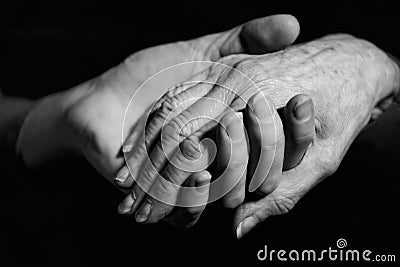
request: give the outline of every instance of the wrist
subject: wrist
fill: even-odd
[[[21,127],[16,146],[17,153],[23,161],[28,167],[35,167],[40,166],[44,163],[55,158],[59,155],[63,153],[76,151],[74,139],[67,128],[64,117],[64,109],[63,94],[59,93],[45,97],[37,102],[27,115]]]
[[[3,114],[0,118],[0,143],[1,159],[3,163],[3,166],[7,166],[7,169],[19,164],[19,159],[17,156],[17,151],[16,147],[19,134],[20,130],[27,115],[34,106],[35,102],[31,100],[27,99],[8,97],[1,99],[0,110],[0,114]]]

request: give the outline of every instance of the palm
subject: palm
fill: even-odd
[[[144,50],[134,54],[122,63],[109,71],[92,82],[91,91],[71,106],[69,119],[76,130],[85,136],[82,146],[85,155],[97,170],[109,179],[123,164],[123,159],[120,155],[121,145],[121,133],[123,126],[124,115],[130,99],[145,80],[161,70],[176,64],[196,60],[210,60],[204,51],[195,50],[183,42]],[[200,70],[197,68],[170,69],[167,74],[157,76],[154,81],[147,83],[141,96],[134,99],[130,106],[130,115],[125,122],[125,129],[131,129],[145,113],[148,107],[153,103],[171,87],[183,82]],[[140,98],[140,103],[134,100]]]

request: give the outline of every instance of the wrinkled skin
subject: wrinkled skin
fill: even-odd
[[[143,50],[132,55],[119,65],[111,69],[104,74],[67,91],[58,93],[47,97],[41,101],[29,115],[22,128],[18,148],[26,164],[31,167],[43,165],[56,154],[71,150],[86,157],[96,170],[114,184],[113,178],[124,162],[121,150],[123,139],[120,133],[124,127],[124,138],[128,135],[131,129],[142,128],[140,119],[151,105],[156,101],[170,88],[183,82],[197,74],[206,72],[203,63],[195,64],[188,68],[173,69],[168,72],[158,76],[141,89],[134,102],[123,127],[124,114],[130,100],[144,81],[161,70],[179,63],[191,61],[205,61],[214,62],[227,55],[242,53],[256,54],[265,53],[282,49],[292,44],[299,34],[299,26],[297,20],[289,15],[277,15],[254,20],[222,33],[213,34],[192,40],[163,45]],[[195,174],[194,180],[208,177],[206,173]]]
[[[258,92],[259,88],[271,98],[275,108],[283,107],[293,95],[304,94],[311,96],[315,109],[315,136],[302,161],[298,166],[285,172],[269,186],[257,188],[258,193],[266,195],[260,201],[242,204],[237,210],[234,224],[238,237],[242,236],[257,224],[270,216],[288,212],[302,196],[323,179],[333,173],[338,167],[343,157],[353,140],[370,119],[373,110],[381,102],[397,93],[399,86],[399,70],[397,65],[383,52],[369,42],[346,35],[330,35],[315,41],[291,47],[283,51],[260,56],[234,55],[223,58],[219,61],[233,67],[234,71],[216,66],[201,76],[212,83],[199,83],[174,96],[168,101],[170,107],[158,111],[160,117],[167,117],[163,112],[170,113],[172,109],[190,97],[198,100],[180,108],[172,119],[164,126],[163,143],[159,142],[149,154],[154,166],[145,165],[140,168],[142,162],[148,158],[144,143],[129,154],[128,163],[138,184],[132,189],[137,192],[146,187],[154,189],[153,183],[157,180],[157,185],[168,189],[168,185],[160,183],[157,175],[168,161],[167,157],[183,139],[195,140],[189,136],[209,130],[208,124],[211,118],[218,118],[224,115],[227,104],[235,110],[242,109],[251,96]],[[147,196],[153,204],[149,221],[160,219],[158,211],[164,216],[167,212],[163,204]],[[185,177],[166,177],[178,184],[183,184]],[[244,79],[235,70],[245,73],[256,85]],[[160,128],[153,120],[147,127]],[[151,130],[149,132],[147,138],[152,138]],[[140,208],[137,203],[132,210]],[[170,194],[175,194],[173,189]],[[122,204],[126,203],[127,197]]]

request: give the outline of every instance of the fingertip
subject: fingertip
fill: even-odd
[[[132,207],[136,199],[135,195],[132,193],[128,195],[127,195],[123,201],[119,204],[118,209],[118,213],[122,215],[131,212]]]
[[[152,206],[153,202],[148,198],[146,198],[146,199],[142,205],[136,212],[135,216],[136,222],[141,223],[143,223],[147,221],[152,210]]]
[[[114,176],[114,181],[120,184],[123,184],[125,182],[129,175],[129,168],[128,170],[127,166],[123,166],[117,173],[115,177]]]
[[[294,97],[287,103],[284,113],[286,126],[285,131],[286,141],[284,163],[284,170],[293,168],[299,164],[310,144],[311,144],[315,134],[315,127],[314,108],[312,100],[308,95],[301,94]]]
[[[297,20],[294,16],[285,14],[280,14],[257,19],[249,22],[244,25],[242,35],[251,53],[262,53],[279,50],[291,45],[295,41],[299,34],[300,30],[299,22]]]
[[[244,220],[240,222],[236,229],[236,235],[237,239],[240,239],[246,234],[253,228],[254,228],[257,223],[257,220],[253,217],[255,216],[251,216],[244,219]]]
[[[294,107],[291,113],[297,121],[302,122],[309,120],[312,116],[313,110],[313,104],[311,99],[310,98],[306,98],[302,100],[297,102]]]
[[[126,166],[124,166],[117,174],[114,179],[113,178],[115,184],[120,188],[125,189],[132,187],[134,182],[134,179],[130,173],[129,168]]]
[[[300,25],[297,19],[293,16],[289,14],[281,14],[273,16],[270,18],[275,22],[270,24],[275,27],[274,28],[273,32],[277,35],[276,40],[282,41],[281,46],[288,46],[290,45],[296,40],[300,33]]]
[[[285,111],[286,118],[292,118],[296,120],[297,121],[304,121],[304,120],[309,118],[314,109],[313,104],[311,97],[305,94],[298,94],[290,99],[286,105],[284,109]]]
[[[179,197],[179,204],[186,204],[182,207],[179,207],[165,218],[164,219],[170,224],[176,228],[185,229],[190,227],[194,225],[199,219],[206,206],[208,199],[210,182],[211,180],[211,174],[207,171],[202,171],[193,173],[186,181],[185,184],[188,187],[192,187],[193,191],[182,191]],[[200,189],[203,187],[205,189]]]
[[[272,122],[273,119],[275,115],[275,111],[274,104],[268,95],[262,92],[259,92],[250,97],[246,107],[246,112],[254,114],[255,116],[258,120],[268,122]]]
[[[203,171],[193,174],[195,177],[195,186],[198,192],[202,194],[208,191],[212,176],[211,175],[208,171]]]

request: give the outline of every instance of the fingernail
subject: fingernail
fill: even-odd
[[[127,144],[129,145],[124,145],[122,149],[123,152],[126,153],[131,152],[134,146],[131,144]]]
[[[136,216],[136,221],[139,223],[145,222],[147,219],[150,213],[151,209],[151,205],[152,203],[148,200],[146,200],[146,202],[143,207],[139,210]]]
[[[125,165],[117,174],[115,178],[113,179],[116,181],[120,183],[124,183],[128,177],[129,175],[129,170]]]
[[[312,104],[313,104],[311,99],[307,98],[307,99],[300,103],[297,103],[294,108],[293,110],[293,114],[295,118],[299,121],[305,121],[309,119],[311,115],[312,108]]]
[[[253,105],[254,112],[256,116],[259,120],[263,120],[271,119],[272,117],[271,106],[270,108],[269,103],[267,99],[263,94],[259,93],[254,99],[254,107]]]
[[[210,183],[211,179],[211,174],[207,172],[206,172],[202,174],[200,179],[198,180],[196,180],[195,185],[198,192],[202,193],[206,192]]]
[[[237,226],[236,230],[236,234],[237,238],[238,239],[242,238],[243,234],[242,236],[242,227],[243,221]]]
[[[239,239],[243,237],[245,233],[243,228],[244,228],[246,225],[248,229],[249,223],[253,223],[254,217],[252,216],[245,218],[238,226],[236,230],[236,235],[238,240]]]
[[[134,146],[135,143],[138,136],[138,132],[133,132],[128,138],[127,143],[123,145],[122,150],[124,153],[131,152],[133,150]]]
[[[132,193],[128,195],[118,207],[118,210],[119,214],[125,214],[131,211],[133,205],[136,199],[134,192],[132,192]]]

